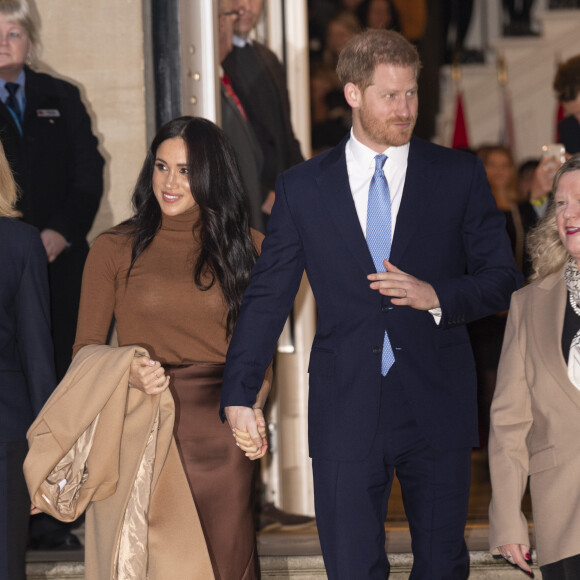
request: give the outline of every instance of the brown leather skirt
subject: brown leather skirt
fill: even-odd
[[[257,566],[256,540],[253,518],[254,479],[256,471],[256,463],[249,461],[236,445],[228,424],[221,421],[218,415],[224,364],[195,363],[190,365],[166,368],[172,377],[170,388],[175,400],[176,412],[175,435],[183,463],[197,507],[207,542],[216,580],[254,580],[258,577]]]

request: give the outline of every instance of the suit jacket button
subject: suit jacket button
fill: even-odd
[[[378,355],[382,353],[382,347],[376,346],[372,349],[373,354]]]
[[[382,305],[381,308],[381,312],[384,313],[388,312],[390,309],[391,308],[387,305]]]

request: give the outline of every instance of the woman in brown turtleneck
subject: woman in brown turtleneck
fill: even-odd
[[[153,359],[134,359],[128,383],[152,395],[170,387],[176,403],[176,439],[205,534],[216,580],[251,580],[257,577],[254,526],[252,516],[252,481],[256,467],[232,443],[231,428],[221,422],[218,415],[223,367],[228,344],[262,236],[249,228],[242,183],[232,148],[221,130],[208,120],[183,116],[163,126],[152,142],[133,194],[134,216],[98,237],[91,250],[84,271],[75,353],[86,344],[105,344],[111,320],[115,318],[119,345],[142,345]],[[261,457],[266,451],[265,424],[261,409],[272,379],[269,372],[254,411],[264,442],[261,449],[243,449],[251,460]]]

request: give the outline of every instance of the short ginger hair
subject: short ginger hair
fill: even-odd
[[[372,84],[375,70],[378,65],[383,64],[401,67],[413,67],[417,79],[421,65],[418,49],[399,33],[392,30],[369,29],[354,37],[344,48],[340,54],[337,67],[337,74],[343,86],[349,83],[353,83],[362,91]]]

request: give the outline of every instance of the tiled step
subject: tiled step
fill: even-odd
[[[324,580],[326,577],[317,534],[315,528],[307,531],[262,533],[258,537],[258,549],[260,556],[262,579],[267,580]],[[525,575],[502,560],[495,560],[487,550],[487,524],[478,524],[467,526],[466,539],[470,554],[470,580],[521,580]],[[59,553],[61,560],[56,562],[54,553],[30,552],[27,567],[27,580],[61,580],[84,579],[83,553],[79,551],[68,554],[64,552]],[[388,528],[386,545],[391,565],[390,580],[408,580],[412,564],[412,556],[410,552],[410,538],[408,527],[402,524]],[[541,578],[539,570],[534,568],[535,578]]]
[[[326,576],[321,556],[263,556],[261,560],[262,579],[267,580],[326,580]],[[480,552],[470,552],[471,565],[470,580],[520,580],[524,577],[521,571],[512,568],[504,562],[494,560],[489,554]],[[62,562],[31,562],[27,564],[27,580],[84,580],[84,564],[80,562]],[[408,579],[413,559],[409,553],[390,556],[391,568],[390,580],[399,580]],[[535,578],[541,578],[539,570],[534,567]]]
[[[268,556],[261,558],[263,580],[327,580],[321,556]],[[492,558],[488,553],[478,552],[470,552],[470,558],[471,562],[469,580],[522,580],[525,576],[521,571],[513,568],[504,562]],[[391,571],[388,580],[408,580],[412,564],[412,556],[408,554],[390,555]],[[538,567],[533,567],[534,574],[536,579],[542,579]]]

